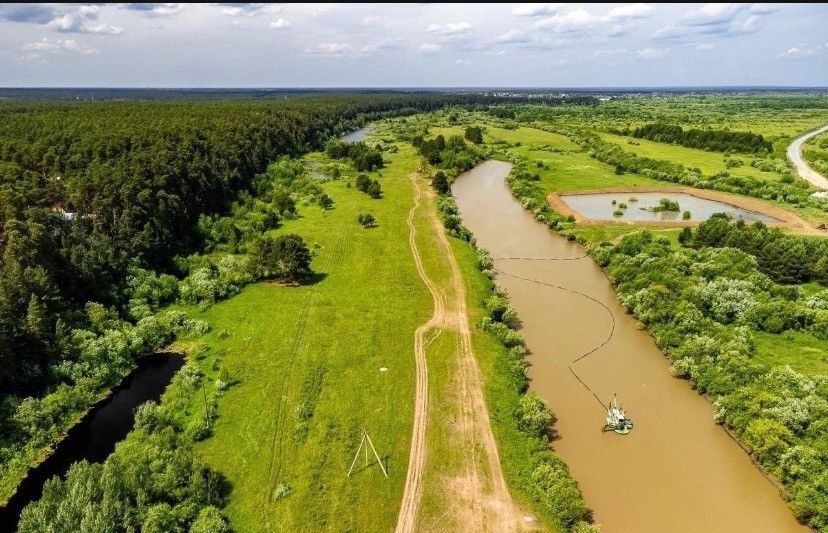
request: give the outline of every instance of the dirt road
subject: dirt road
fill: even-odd
[[[505,483],[482,389],[482,377],[473,350],[466,299],[466,289],[459,265],[444,230],[431,204],[434,195],[423,179],[413,173],[411,178],[415,202],[408,215],[409,241],[418,274],[432,295],[434,310],[432,317],[415,331],[414,342],[417,380],[413,431],[408,471],[396,532],[407,533],[420,529],[431,529],[434,525],[417,523],[425,483],[429,483],[429,490],[441,491],[440,498],[451,517],[441,518],[468,531],[514,531],[520,527],[520,514],[512,500]],[[455,332],[458,338],[454,364],[456,371],[452,378],[457,394],[449,398],[439,398],[440,402],[456,402],[454,420],[429,420],[428,375],[426,353],[429,342],[444,332]],[[425,479],[424,475],[428,452],[426,444],[426,428],[432,424],[450,424],[454,432],[452,445],[462,453],[461,479],[438,473],[434,479]],[[420,208],[439,246],[439,255],[445,259],[450,270],[450,282],[441,288],[429,275],[424,266],[418,245],[415,215]],[[483,461],[477,460],[482,452]]]
[[[828,124],[818,129],[805,134],[795,139],[787,148],[787,155],[789,159],[795,167],[800,176],[821,190],[828,190],[828,179],[812,169],[802,157],[801,153],[802,145],[811,138],[823,132],[828,131]]]

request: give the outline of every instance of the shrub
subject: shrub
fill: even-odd
[[[383,195],[380,183],[376,180],[371,180],[371,181],[367,188],[365,192],[373,199],[380,199]]]
[[[219,510],[212,506],[208,506],[200,510],[198,516],[189,529],[189,533],[228,533],[231,531],[226,521]]]
[[[377,225],[375,218],[371,213],[362,212],[357,215],[357,220],[360,225],[365,228],[371,228]]]
[[[356,176],[355,182],[355,187],[359,190],[366,193],[371,182],[371,180],[367,174],[361,173]]]
[[[465,131],[465,139],[466,139],[475,144],[481,144],[483,141],[482,128],[479,126],[468,126]]]
[[[444,172],[440,171],[437,171],[431,183],[436,192],[441,195],[447,195],[450,191],[450,186],[447,178]]]
[[[519,428],[531,435],[535,437],[542,438],[549,436],[556,417],[545,401],[533,392],[529,392],[521,397],[518,410],[516,414]]]

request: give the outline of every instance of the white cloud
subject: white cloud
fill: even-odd
[[[659,49],[648,47],[637,51],[637,53],[640,58],[648,60],[657,59],[664,57],[666,55],[667,51],[663,49]]]
[[[269,26],[270,28],[279,29],[285,29],[291,26],[290,22],[282,18],[278,19],[270,22]]]
[[[784,52],[777,54],[777,58],[802,57],[813,56],[823,51],[823,46],[819,45],[814,46],[810,46],[804,43],[799,44],[791,47]],[[828,47],[828,43],[826,43],[826,47]]]
[[[225,16],[236,17],[242,16],[249,17],[254,17],[263,13],[278,14],[282,13],[283,9],[281,5],[266,4],[260,3],[221,3],[216,5],[222,7],[220,13]]]
[[[513,43],[523,43],[528,42],[531,40],[523,31],[516,29],[512,29],[502,34],[495,39],[495,42],[504,44]]]
[[[546,29],[562,33],[572,33],[586,30],[595,24],[598,20],[598,18],[582,8],[577,9],[563,14],[558,14],[548,18],[536,22],[534,26],[539,29]]]
[[[750,6],[749,12],[753,14],[769,14],[778,11],[778,6],[774,4],[761,4],[755,3]]]
[[[650,5],[643,3],[635,3],[612,8],[606,15],[605,18],[612,21],[645,18],[652,12],[652,8]]]
[[[34,52],[33,56],[40,52],[53,52],[62,53],[67,52],[83,54],[92,54],[97,53],[95,49],[79,43],[74,39],[64,39],[43,37],[41,40],[24,44],[22,50],[28,52]]]
[[[442,46],[438,44],[428,43],[422,43],[418,49],[418,53],[428,55],[439,53],[442,49]]]
[[[383,19],[382,17],[378,16],[367,16],[362,19],[362,24],[367,25],[374,25],[382,21]]]
[[[776,10],[754,5],[736,3],[716,4],[710,3],[704,5],[696,11],[683,18],[682,25],[691,28],[695,33],[725,37],[730,37],[743,34],[758,32],[761,17]]]
[[[358,54],[363,55],[371,55],[379,52],[396,49],[400,47],[400,39],[392,38],[386,38],[377,42],[366,44],[358,49]]]
[[[63,33],[92,33],[114,35],[118,35],[122,33],[122,29],[105,23],[93,22],[97,20],[100,9],[98,6],[90,5],[82,5],[73,12],[66,13],[61,16],[57,16],[47,23],[47,28]]]
[[[690,32],[687,28],[681,28],[672,24],[670,24],[661,28],[654,33],[652,39],[658,41],[667,41],[680,40],[686,38]]]
[[[129,10],[141,12],[150,17],[166,17],[176,15],[184,9],[184,3],[127,3],[119,5],[122,7]]]
[[[461,65],[470,65],[474,64],[474,61],[467,60],[463,59],[457,59],[456,62],[456,64]]]
[[[457,23],[435,24],[429,25],[426,31],[430,33],[434,33],[442,35],[460,35],[468,33],[472,29],[472,25],[467,22],[461,22]]]
[[[729,22],[748,6],[744,4],[734,3],[709,3],[704,5],[695,12],[686,17],[685,22],[690,25],[714,25]]]
[[[608,34],[609,37],[618,37],[626,35],[630,33],[631,29],[627,25],[619,24],[614,24]]]
[[[696,44],[693,48],[696,50],[711,50],[715,48],[714,44],[708,43],[698,43],[700,44]]]
[[[564,4],[560,3],[519,3],[512,10],[512,15],[523,16],[532,16],[551,15],[556,13]]]
[[[316,55],[334,57],[341,57],[346,56],[350,57],[369,56],[377,54],[381,52],[400,48],[400,39],[387,38],[376,42],[366,44],[362,46],[355,46],[347,43],[327,42],[320,43],[313,47],[306,49],[304,53],[310,55]]]
[[[351,45],[344,43],[322,42],[314,47],[306,49],[305,53],[314,55],[337,56],[347,55],[355,51]]]

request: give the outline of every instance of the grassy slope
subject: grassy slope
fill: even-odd
[[[411,425],[413,386],[412,336],[414,329],[430,315],[431,301],[425,288],[418,280],[408,247],[405,219],[412,198],[407,176],[417,164],[412,151],[403,149],[380,178],[386,198],[374,201],[340,181],[324,185],[337,204],[327,215],[316,207],[302,207],[300,220],[289,221],[278,231],[299,233],[309,242],[321,245],[312,267],[327,276],[315,285],[293,288],[258,283],[236,297],[195,315],[208,321],[214,329],[204,340],[215,354],[222,354],[223,364],[240,382],[220,400],[215,435],[198,447],[209,463],[229,476],[234,488],[227,511],[237,531],[269,530],[273,531],[341,529],[388,530],[394,527],[406,471]],[[379,452],[388,458],[390,479],[385,479],[377,466],[347,478],[345,474],[358,444],[362,425],[368,429]],[[355,220],[359,210],[374,213],[380,226],[366,231]],[[314,416],[304,423],[297,417],[297,406],[303,402],[315,404]],[[291,488],[291,495],[274,502],[273,491],[281,483]]]
[[[494,337],[474,326],[485,316],[485,301],[491,294],[492,282],[477,269],[476,253],[472,246],[459,239],[451,237],[450,241],[466,282],[469,319],[472,326],[472,345],[484,378],[484,392],[504,474],[512,496],[518,505],[540,517],[542,522],[536,524],[539,530],[562,531],[554,514],[532,500],[522,490],[533,469],[530,443],[514,423],[514,413],[518,408],[520,395],[511,382],[509,364],[505,349]],[[455,510],[447,508],[443,499],[444,488],[430,482],[444,477],[463,476],[465,451],[457,448],[450,439],[452,432],[449,425],[429,422],[427,436],[429,456],[424,474],[425,484],[420,519],[424,530],[461,530],[463,525],[451,522]],[[452,376],[455,371],[457,345],[459,338],[456,332],[443,332],[428,346],[427,356],[429,368],[430,420],[452,420],[457,418],[448,399],[458,395]],[[440,287],[448,288],[450,271],[446,259],[436,259],[425,264],[427,271]],[[418,247],[427,256],[429,250],[438,250],[435,238],[425,225],[418,224]],[[481,450],[478,457],[482,471],[486,472],[485,455]]]

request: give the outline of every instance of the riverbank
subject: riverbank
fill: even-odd
[[[791,143],[788,147],[786,153],[788,158],[795,168],[800,177],[823,191],[828,190],[828,179],[811,168],[802,156],[802,147],[805,142],[814,137],[828,130],[828,124],[822,127],[807,133],[795,139]]]
[[[683,382],[671,377],[667,361],[648,334],[622,308],[608,279],[581,249],[537,222],[512,196],[504,181],[509,165],[491,160],[457,179],[454,191],[464,223],[473,231],[478,243],[493,254],[500,284],[505,288],[523,323],[522,331],[529,349],[531,388],[547,399],[558,416],[555,450],[566,460],[604,531],[769,531],[803,531],[778,494],[736,443],[712,421],[712,406]],[[584,384],[605,403],[617,392],[637,424],[632,433],[624,437],[599,432],[606,411]],[[570,372],[571,362],[586,353],[591,354],[573,366],[577,377]]]

